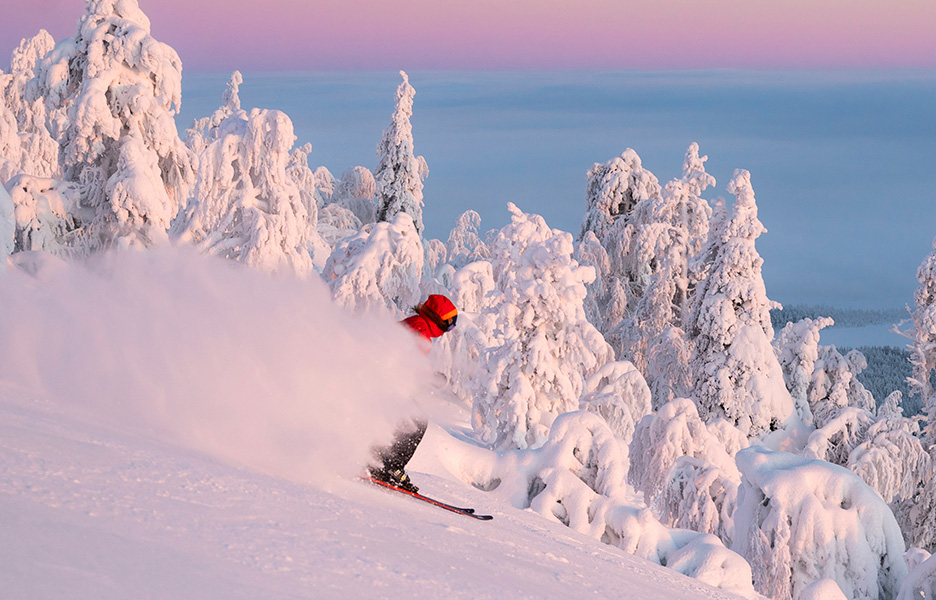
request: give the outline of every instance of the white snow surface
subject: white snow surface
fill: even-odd
[[[529,510],[518,510],[501,496],[477,490],[448,472],[440,455],[466,445],[457,432],[466,430],[467,410],[442,392],[418,394],[430,377],[410,335],[392,320],[351,316],[334,307],[322,282],[278,278],[179,249],[111,256],[88,266],[64,264],[41,254],[23,253],[0,274],[0,584],[3,598],[176,598],[508,598],[632,597],[652,600],[736,597],[597,541]],[[419,394],[432,424],[409,469],[425,493],[496,516],[493,522],[478,522],[357,481],[355,477],[369,447],[397,419],[414,411],[406,399]]]

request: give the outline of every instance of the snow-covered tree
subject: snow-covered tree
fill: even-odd
[[[707,247],[702,253],[712,259],[707,276],[697,287],[687,329],[691,341],[694,345],[690,365],[693,376],[693,393],[703,420],[709,422],[723,417],[749,435],[758,436],[780,427],[795,411],[792,399],[784,384],[782,369],[772,349],[773,332],[769,312],[774,305],[767,297],[761,272],[762,260],[755,249],[755,240],[766,230],[757,217],[757,209],[749,172],[737,169],[727,190],[735,196],[731,220],[714,228]]]
[[[820,330],[833,324],[833,319],[826,317],[816,319],[804,319],[794,323],[787,323],[774,341],[774,347],[783,371],[784,380],[793,400],[800,419],[805,425],[812,425],[814,421],[808,400],[815,370],[815,364],[819,357]]]
[[[903,557],[905,546],[897,522],[883,500],[855,474],[846,469],[820,461],[754,446],[738,453],[736,460],[742,476],[735,519],[735,538],[732,548],[751,562],[755,587],[761,594],[780,600],[798,597],[807,586],[819,579],[833,579],[849,599],[882,600],[895,597],[908,570]]]
[[[724,422],[707,426],[700,419],[696,406],[690,399],[678,398],[661,407],[659,411],[641,419],[630,446],[631,461],[628,479],[638,491],[643,491],[646,502],[656,508],[665,523],[714,534],[724,541],[730,542],[733,528],[732,516],[740,477],[717,429],[731,427]]]
[[[878,409],[878,418],[867,430],[864,441],[852,450],[848,457],[847,466],[878,492],[883,499],[890,504],[913,498],[932,473],[932,460],[919,439],[919,425],[916,420],[903,417],[900,406],[901,393],[895,390]]]
[[[357,312],[383,311],[398,317],[420,301],[420,283],[424,257],[423,247],[411,217],[402,212],[396,216],[392,222],[377,223],[369,233],[363,231],[354,236],[342,240],[328,259],[323,272],[323,277],[329,284],[336,302],[347,309]]]
[[[727,546],[731,546],[734,527],[733,515],[736,508],[739,477],[736,470],[725,471],[706,460],[681,455],[670,467],[667,480],[658,498],[657,503],[661,521],[670,526],[715,535]]]
[[[863,441],[869,429],[874,422],[874,416],[866,410],[859,408],[846,406],[836,411],[833,416],[825,421],[821,427],[810,433],[805,447],[802,452],[804,456],[820,459],[838,465],[845,466],[852,451]]]
[[[181,62],[175,50],[150,36],[150,22],[135,0],[91,0],[79,22],[77,36],[67,44],[61,44],[47,58],[50,64],[42,66],[53,112],[52,119],[68,121],[59,139],[63,179],[80,185],[83,229],[90,250],[117,243],[151,245],[164,240],[171,222],[190,195],[195,175],[194,158],[179,138],[173,116],[181,105]]]
[[[437,367],[447,378],[451,391],[470,407],[478,386],[477,381],[484,373],[483,356],[492,343],[495,315],[489,311],[496,286],[491,263],[487,261],[478,261],[467,264],[453,273],[448,294],[459,311],[458,326],[435,343],[434,350],[439,349]]]
[[[580,266],[573,258],[573,240],[570,234],[549,228],[542,217],[524,213],[510,203],[511,222],[501,230],[490,248],[498,299],[491,310],[496,316],[497,338],[488,353],[486,363],[489,375],[481,380],[473,411],[473,427],[484,442],[499,448],[520,448],[537,447],[545,441],[548,429],[557,415],[578,409],[586,378],[612,359],[612,350],[587,318],[584,311],[585,284],[594,278],[594,269]]]
[[[308,166],[308,156],[313,148],[310,142],[291,150],[286,170],[287,174],[299,189],[301,201],[306,210],[308,220],[312,223],[317,223],[319,208],[316,197],[316,179],[314,171]]]
[[[376,189],[376,184],[373,174],[366,168],[362,166],[356,166],[345,171],[336,185],[329,199],[329,203],[335,203],[350,211],[364,224],[374,223],[376,218],[374,200]]]
[[[910,543],[936,552],[936,391],[933,384],[936,367],[936,240],[933,241],[933,250],[922,261],[917,271],[917,279],[920,284],[914,294],[914,307],[911,314],[909,327],[900,332],[910,340],[912,375],[909,381],[911,394],[921,396],[927,425],[923,432],[922,441],[931,458],[931,468],[925,484],[914,499],[901,509],[906,532]]]
[[[604,331],[604,317],[602,307],[608,306],[608,287],[607,282],[610,271],[610,260],[606,251],[594,232],[588,231],[581,241],[575,244],[574,258],[580,265],[593,267],[597,273],[594,280],[586,286],[588,294],[586,298],[585,309],[587,318],[600,331]]]
[[[917,279],[920,284],[914,293],[914,307],[911,313],[910,326],[902,332],[910,341],[911,361],[913,368],[913,375],[910,380],[911,394],[921,396],[927,419],[927,426],[924,432],[926,447],[936,454],[936,391],[933,386],[934,376],[936,372],[936,239],[933,240],[933,250],[923,260],[917,270]]]
[[[450,232],[446,245],[450,264],[456,269],[460,268],[468,263],[488,258],[489,254],[487,247],[478,235],[479,228],[481,224],[481,217],[476,211],[468,210],[461,214],[456,220],[455,226]]]
[[[691,285],[689,265],[691,258],[698,254],[707,235],[711,207],[700,195],[715,180],[703,170],[706,157],[699,157],[697,144],[692,144],[686,153],[682,177],[668,183],[662,190],[655,189],[646,197],[639,199],[625,216],[616,218],[602,238],[610,263],[597,299],[604,316],[601,322],[606,336],[619,358],[630,360],[646,375],[654,395],[654,405],[658,407],[675,398],[687,395],[689,388],[688,347],[683,328]],[[594,232],[588,231],[583,238],[583,243]]]
[[[290,272],[301,276],[311,273],[317,261],[323,265],[329,249],[318,234],[295,179],[288,171],[292,160],[291,151],[296,139],[290,118],[280,111],[253,109],[248,113],[240,108],[237,87],[242,78],[236,71],[225,95],[225,104],[210,117],[199,121],[187,133],[191,147],[200,148],[198,178],[193,199],[174,227],[174,235],[179,241],[194,243],[204,252],[237,261],[270,272]]]
[[[379,162],[374,174],[376,185],[376,221],[391,221],[399,212],[405,212],[411,216],[418,233],[422,233],[423,181],[428,174],[428,168],[424,157],[415,155],[412,128],[410,121],[413,113],[413,99],[415,92],[405,72],[400,71],[403,81],[397,90],[396,99],[396,107],[389,125],[377,147]]]
[[[913,566],[909,574],[905,579],[896,600],[932,600],[936,599],[936,556],[930,556],[919,564]]]
[[[620,361],[612,361],[603,366],[586,380],[584,393],[580,402],[580,409],[598,413],[603,417],[617,438],[623,443],[626,450],[632,439],[637,424],[643,417],[651,412],[650,390],[644,378],[631,362]]]
[[[53,138],[46,124],[47,111],[37,71],[38,64],[54,49],[54,40],[48,32],[41,30],[36,36],[22,41],[12,54],[9,74],[0,72],[0,159],[5,158],[11,162],[0,175],[0,184],[6,183],[13,175],[21,173],[42,178],[60,178],[57,142]]]

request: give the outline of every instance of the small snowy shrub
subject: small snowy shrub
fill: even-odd
[[[904,542],[896,520],[882,499],[856,475],[848,470],[825,462],[781,452],[772,452],[761,447],[752,447],[738,453],[736,460],[742,476],[735,522],[734,549],[751,562],[757,591],[775,599],[796,598],[814,581],[825,578],[834,580],[849,599],[883,600],[895,597],[908,570],[904,558]]]
[[[14,208],[15,226],[15,252],[40,250],[58,254],[64,253],[68,245],[67,234],[75,229],[76,225],[73,217],[79,196],[77,186],[56,180],[20,175],[10,180],[6,187],[10,194]]]
[[[643,417],[651,412],[650,391],[643,377],[630,362],[614,361],[606,364],[586,380],[584,394],[580,402],[581,409],[597,413],[603,417],[619,440],[627,447],[633,436],[637,424]]]
[[[904,581],[896,600],[932,600],[936,599],[936,556],[931,556],[919,564],[914,566]]]
[[[479,487],[508,500],[516,508],[529,509],[596,539],[729,592],[749,598],[755,598],[750,567],[740,556],[729,550],[714,536],[687,530],[670,530],[656,519],[650,509],[643,507],[626,485],[624,479],[627,467],[622,444],[599,415],[584,411],[563,414],[556,418],[546,443],[538,449],[504,451],[494,454],[494,461],[449,458],[461,473]]]

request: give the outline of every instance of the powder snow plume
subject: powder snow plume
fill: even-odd
[[[360,472],[375,442],[388,442],[396,422],[415,411],[411,400],[429,381],[429,365],[407,330],[388,317],[350,315],[333,304],[327,288],[317,277],[301,280],[274,277],[184,249],[165,249],[156,251],[112,253],[87,264],[68,264],[46,255],[26,255],[0,275],[0,380],[38,395],[66,412],[212,455],[224,461],[297,481],[330,481]]]

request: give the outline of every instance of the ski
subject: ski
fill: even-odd
[[[421,494],[412,492],[383,481],[370,477],[361,477],[365,480],[390,490],[399,492],[449,511],[479,520],[486,521],[494,519],[492,515],[484,515],[476,514],[475,509],[458,507],[428,497]]]

